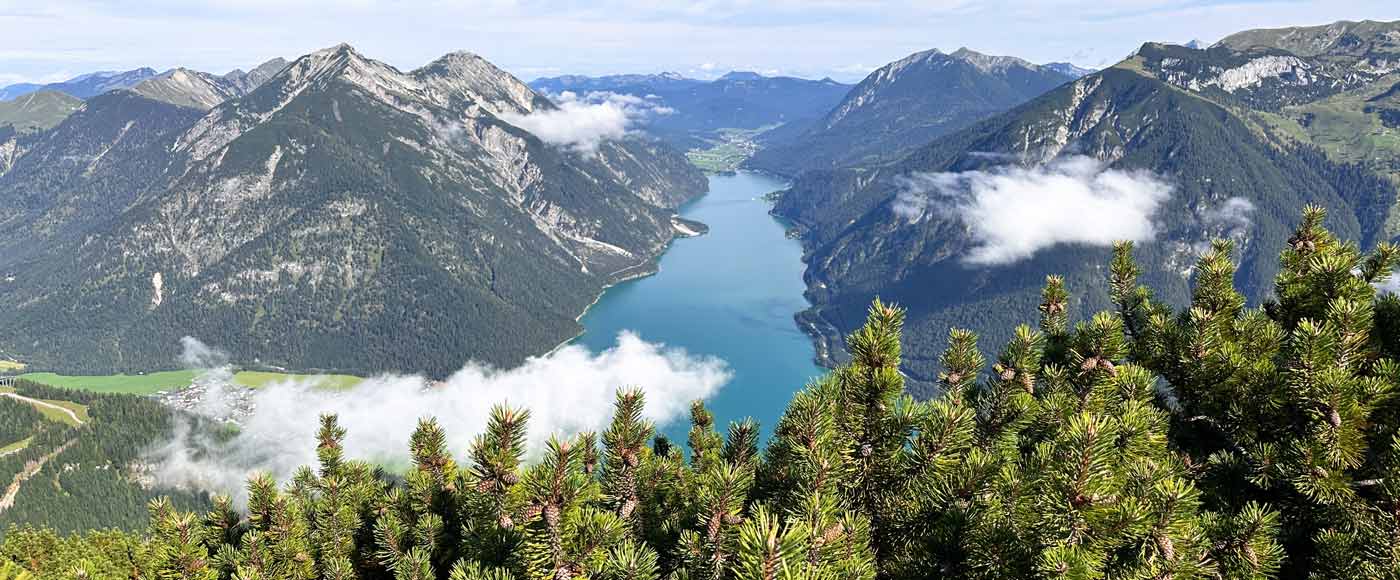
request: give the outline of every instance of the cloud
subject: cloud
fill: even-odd
[[[1149,172],[1111,169],[1098,160],[1084,156],[1068,156],[1037,166],[1004,165],[989,169],[954,173],[919,173],[898,178],[895,183],[901,188],[891,208],[902,218],[914,222],[933,214],[962,221],[968,228],[975,242],[962,260],[968,264],[997,265],[1013,263],[1028,258],[1041,250],[1060,244],[1108,245],[1117,240],[1147,241],[1154,237],[1157,229],[1152,219],[1158,207],[1169,198],[1173,186]]]
[[[449,445],[456,457],[465,457],[475,436],[484,431],[492,405],[505,404],[531,411],[528,448],[538,453],[551,434],[604,429],[611,418],[615,390],[625,387],[640,387],[646,395],[645,417],[660,426],[687,416],[691,401],[712,397],[731,377],[727,366],[720,358],[692,356],[683,350],[645,341],[624,330],[613,347],[596,354],[579,345],[568,345],[544,356],[532,358],[516,369],[500,370],[471,362],[442,383],[431,383],[419,376],[383,376],[369,379],[349,391],[317,389],[318,379],[289,380],[252,391],[231,385],[227,367],[206,370],[191,388],[202,389],[193,410],[217,418],[240,415],[240,434],[225,443],[214,442],[183,425],[166,443],[150,452],[160,484],[238,494],[250,473],[264,470],[285,481],[298,466],[316,464],[315,437],[321,413],[335,413],[348,432],[345,441],[346,456],[394,466],[408,464],[408,440],[420,417],[436,417],[449,436]]]
[[[502,114],[502,119],[532,133],[545,142],[553,145],[570,148],[583,153],[593,153],[603,141],[622,139],[632,127],[645,120],[656,116],[672,114],[674,110],[661,104],[659,100],[608,92],[592,92],[582,95],[567,91],[554,97],[558,107],[554,109],[536,111],[527,115],[512,113]]]
[[[1217,232],[1221,235],[1232,238],[1240,238],[1244,236],[1252,225],[1251,217],[1255,209],[1254,204],[1246,198],[1240,197],[1230,197],[1218,206],[1209,208],[1202,212],[1202,223],[1213,232]]]
[[[202,369],[218,368],[228,364],[228,355],[223,351],[209,346],[194,337],[187,336],[180,339],[181,353],[178,358],[179,362],[187,368]]]
[[[1229,227],[1247,227],[1251,224],[1250,216],[1255,208],[1254,204],[1246,198],[1236,196],[1229,198],[1218,206],[1205,211],[1203,217],[1206,224]]]
[[[1373,286],[1380,295],[1400,295],[1400,273],[1392,272],[1389,276],[1374,283]]]

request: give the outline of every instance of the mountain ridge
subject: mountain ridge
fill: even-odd
[[[454,52],[406,74],[342,45],[303,55],[245,96],[228,100],[208,111],[154,101],[129,90],[110,93],[95,107],[55,128],[48,149],[30,149],[0,180],[0,200],[21,212],[5,219],[56,232],[50,237],[12,236],[4,260],[3,324],[36,340],[0,345],[40,368],[147,370],[168,367],[181,335],[194,333],[240,360],[300,368],[334,368],[360,373],[413,370],[444,377],[470,358],[507,367],[544,352],[577,333],[576,317],[606,284],[646,269],[675,234],[673,207],[705,190],[704,177],[673,150],[638,138],[604,142],[591,157],[549,145],[497,115],[554,109],[554,105],[518,80],[474,55]],[[49,196],[11,204],[62,169],[42,160],[79,142],[134,150],[109,162],[147,185],[106,196],[105,161],[73,166]],[[123,110],[177,110],[187,122],[132,143],[136,125]],[[86,191],[113,206],[107,212],[73,212]],[[62,230],[33,221],[45,215],[65,216]],[[100,138],[83,123],[112,128]],[[87,332],[76,332],[78,320],[89,320]],[[508,336],[498,336],[507,321],[515,330]]]
[[[791,177],[803,171],[893,160],[926,142],[1025,101],[1074,78],[1054,68],[1043,67],[1015,57],[986,55],[963,47],[950,54],[934,49],[917,52],[878,68],[848,92],[840,103],[803,131],[784,131],[762,139],[764,146],[746,164],[750,167]]]
[[[1192,67],[1190,58],[1209,62],[1244,62],[1283,55],[1269,52],[1228,53],[1229,47],[1200,50],[1150,43],[1129,60],[1071,82],[1012,109],[930,142],[900,160],[869,166],[803,173],[775,204],[774,213],[795,223],[806,248],[808,297],[813,307],[798,317],[824,353],[841,352],[842,339],[875,296],[909,307],[907,372],[921,395],[931,392],[948,327],[972,328],[996,345],[1009,338],[1003,330],[1034,318],[1045,274],[1063,274],[1081,300],[1070,305],[1075,315],[1086,315],[1106,305],[1107,293],[1098,270],[1107,259],[1108,248],[1059,244],[1040,251],[1027,260],[1004,266],[974,267],[961,260],[975,244],[970,227],[954,214],[933,212],[913,224],[899,213],[898,197],[910,175],[949,175],[1007,167],[1035,168],[1067,156],[1088,156],[1110,169],[1151,172],[1170,180],[1174,191],[1155,214],[1159,230],[1153,241],[1138,245],[1145,273],[1167,302],[1181,304],[1188,298],[1192,264],[1202,243],[1216,236],[1232,237],[1240,253],[1239,284],[1253,303],[1265,298],[1273,283],[1268,258],[1280,251],[1300,207],[1313,202],[1330,208],[1331,227],[1366,247],[1392,237],[1381,221],[1397,199],[1395,184],[1359,165],[1333,160],[1314,144],[1280,135],[1247,105],[1310,99],[1309,86],[1265,74],[1261,83],[1242,83],[1234,93],[1196,82],[1172,71],[1202,70],[1217,78],[1228,68]],[[1205,217],[1231,203],[1250,208],[1248,227],[1229,230]],[[994,322],[989,312],[1010,313]]]

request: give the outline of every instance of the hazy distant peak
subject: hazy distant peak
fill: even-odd
[[[988,55],[962,47],[949,56],[971,64],[983,72],[997,72],[1016,67],[1031,69],[1038,68],[1033,64],[1017,57]]]
[[[1053,71],[1072,78],[1080,78],[1096,72],[1096,69],[1081,67],[1068,62],[1054,62],[1041,65],[1041,68]]]
[[[720,77],[720,80],[729,81],[747,81],[760,80],[766,77],[756,72],[748,71],[732,71]]]

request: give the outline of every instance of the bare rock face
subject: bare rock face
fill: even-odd
[[[506,366],[547,350],[578,332],[576,317],[617,272],[649,263],[675,234],[672,208],[705,190],[704,178],[671,149],[635,138],[604,142],[591,155],[552,146],[500,118],[556,108],[518,80],[475,55],[455,53],[405,73],[340,44],[287,63],[249,92],[204,108],[218,97],[197,87],[224,87],[233,94],[250,73],[220,77],[178,71],[80,111],[13,162],[0,180],[1,220],[31,235],[0,236],[0,270],[14,275],[0,299],[15,351],[36,362],[98,368],[151,368],[170,365],[180,336],[191,335],[230,350],[236,359],[302,368],[332,368],[358,372],[400,370],[447,374],[470,358]],[[178,82],[186,90],[163,92],[202,99],[149,98]],[[101,212],[85,211],[90,200],[100,200]]]

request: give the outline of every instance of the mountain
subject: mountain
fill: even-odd
[[[300,57],[249,93],[205,111],[122,90],[102,95],[27,146],[0,180],[0,324],[7,328],[0,347],[39,368],[102,370],[168,368],[182,336],[194,336],[225,349],[238,361],[301,368],[328,368],[363,373],[410,369],[442,377],[470,359],[507,367],[544,352],[579,332],[576,318],[606,285],[647,270],[675,234],[673,208],[705,190],[705,180],[681,155],[658,143],[638,138],[604,142],[589,154],[548,144],[503,119],[557,110],[553,103],[478,56],[453,53],[411,72],[402,72],[342,45]]]
[[[1058,73],[1069,78],[1076,79],[1094,73],[1095,69],[1080,67],[1068,62],[1057,62],[1040,65],[1045,69]]]
[[[11,126],[20,131],[28,131],[53,127],[82,105],[81,100],[57,91],[42,90],[24,95],[9,101],[0,101],[0,126]]]
[[[242,93],[250,92],[271,78],[288,65],[287,61],[279,57],[268,60],[249,71],[245,72],[240,69],[236,69],[225,74],[222,79],[229,83]]]
[[[85,99],[112,90],[131,87],[157,75],[154,69],[144,67],[127,71],[104,71],[84,74],[62,82],[42,85],[30,84],[17,84],[0,88],[0,100],[9,100],[39,90],[50,90],[64,93],[80,99]]]
[[[1206,51],[1195,51],[1180,47],[1151,44],[1144,46],[1133,61],[1139,69],[1178,88],[1217,102],[1257,125],[1267,127],[1277,138],[1318,147],[1335,161],[1359,164],[1368,170],[1400,183],[1400,22],[1365,21],[1285,29],[1246,31],[1227,37]],[[1385,232],[1392,236],[1400,232],[1400,211],[1391,207],[1385,217]]]
[[[567,91],[582,95],[592,92],[620,94],[649,99],[666,111],[641,120],[645,129],[682,149],[704,147],[719,140],[721,129],[761,129],[787,123],[800,123],[820,118],[846,94],[850,86],[828,79],[812,80],[789,77],[769,77],[750,72],[733,72],[713,81],[689,79],[673,73],[653,75],[622,75],[592,78],[573,76],[536,79],[530,86],[546,94],[557,95]]]
[[[244,95],[256,89],[288,65],[284,59],[278,58],[267,61],[248,73],[237,69],[221,76],[183,68],[173,69],[137,84],[131,90],[149,98],[181,106],[209,110],[229,99]]]
[[[877,295],[909,307],[906,371],[925,395],[935,378],[949,326],[983,331],[986,345],[1004,344],[1011,323],[1034,322],[1046,274],[1064,274],[1071,291],[1082,299],[1070,304],[1072,314],[1081,318],[1107,305],[1103,273],[1110,249],[1090,242],[1048,244],[1020,260],[986,260],[987,230],[1023,237],[1041,235],[1075,238],[1073,231],[1118,225],[1094,221],[1099,214],[1070,215],[1057,232],[1033,231],[1037,215],[1064,210],[1050,205],[1067,180],[1096,179],[1135,181],[1151,175],[1171,189],[1151,216],[1148,240],[1139,244],[1140,263],[1162,299],[1180,305],[1188,299],[1194,261],[1211,238],[1228,237],[1235,242],[1241,266],[1235,281],[1253,303],[1270,294],[1278,255],[1306,203],[1330,208],[1329,227],[1366,247],[1395,236],[1384,221],[1397,202],[1396,182],[1288,125],[1280,113],[1299,103],[1322,102],[1390,79],[1379,43],[1342,41],[1334,51],[1304,57],[1267,46],[1233,50],[1229,41],[1206,51],[1148,43],[1131,59],[1060,87],[1021,106],[924,145],[902,159],[880,166],[805,173],[781,198],[773,211],[795,223],[807,250],[810,309],[799,317],[828,354],[839,350],[842,335],[858,326],[871,299]],[[981,195],[1012,195],[1021,179],[1030,183],[1007,214],[968,213],[998,200]],[[910,198],[922,184],[943,197]],[[1360,105],[1336,114],[1368,115]],[[1349,61],[1355,72],[1333,77]]]
[[[672,71],[658,74],[629,74],[595,77],[580,75],[569,75],[539,78],[529,83],[533,89],[549,94],[559,94],[566,91],[581,93],[596,91],[618,92],[637,91],[644,87],[669,89],[673,90],[706,84],[706,81],[688,78]]]
[[[749,167],[792,176],[804,170],[895,160],[915,147],[1024,102],[1072,79],[1072,75],[1011,57],[983,55],[964,48],[948,55],[936,50],[917,53],[876,70],[854,88],[818,122],[801,133],[778,134],[764,140],[766,146],[747,162]]]
[[[1342,21],[1320,26],[1249,30],[1231,35],[1221,40],[1215,46],[1239,51],[1263,48],[1282,50],[1302,58],[1322,56],[1338,57],[1371,54],[1396,54],[1400,46],[1400,37],[1397,33],[1397,22],[1367,21],[1358,22]]]
[[[220,77],[210,74],[183,68],[176,68],[144,81],[131,88],[135,92],[148,98],[181,106],[207,110],[243,93],[239,86]]]

